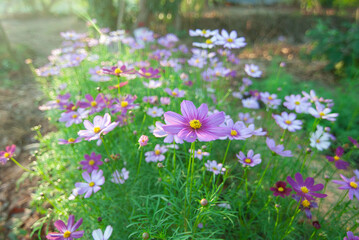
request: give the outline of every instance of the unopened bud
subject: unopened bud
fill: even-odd
[[[142,238],[145,239],[149,239],[150,236],[149,235],[147,232],[145,232],[142,234]]]
[[[102,220],[101,216],[100,218],[99,216],[97,219],[98,222],[101,222]]]
[[[157,164],[158,169],[159,168],[163,168],[165,166],[160,162],[158,163]]]
[[[201,205],[204,206],[208,205],[208,203],[207,199],[202,199],[200,202]]]
[[[310,148],[306,148],[306,153],[311,153],[312,151],[312,149]]]

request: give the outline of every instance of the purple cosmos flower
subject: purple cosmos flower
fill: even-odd
[[[296,120],[296,114],[292,113],[282,112],[281,115],[272,115],[276,122],[282,129],[286,129],[291,132],[295,132],[296,130],[300,130],[302,127],[302,121],[300,120]]]
[[[193,142],[197,139],[200,141],[212,141],[225,136],[228,134],[229,130],[225,128],[218,126],[224,122],[225,118],[224,112],[219,112],[207,117],[208,112],[208,108],[207,104],[202,104],[197,110],[194,104],[190,101],[184,100],[181,104],[181,109],[182,115],[169,111],[164,114],[165,120],[167,124],[163,126],[163,129],[170,134],[174,135],[178,134],[178,137],[188,142]]]
[[[76,138],[70,138],[66,140],[67,139],[59,139],[59,142],[57,142],[61,145],[69,144],[73,144],[76,143],[81,142],[82,139],[79,137],[78,138],[74,139]]]
[[[16,146],[14,145],[10,145],[12,146],[6,146],[5,151],[0,151],[0,162],[2,165],[6,164],[7,161],[13,157],[16,149]]]
[[[273,191],[273,195],[275,196],[279,196],[283,198],[285,198],[285,196],[289,196],[292,190],[291,188],[287,188],[287,183],[283,181],[278,181],[275,185],[275,187],[271,187],[270,190]]]
[[[327,108],[323,105],[319,103],[316,103],[316,109],[312,108],[312,107],[308,109],[308,113],[309,113],[316,118],[325,119],[329,121],[336,121],[336,117],[340,114],[336,113],[331,113],[330,114],[331,110],[330,108]]]
[[[205,162],[205,166],[207,169],[207,171],[213,172],[215,175],[222,174],[226,171],[226,170],[227,169],[223,168],[223,164],[222,163],[218,163],[214,160],[212,161],[208,160],[206,164]]]
[[[106,106],[105,96],[102,94],[98,94],[95,100],[90,94],[86,94],[85,97],[88,102],[84,102],[85,105],[81,106],[84,107],[90,107],[90,111],[89,114],[91,114],[102,111]]]
[[[62,122],[66,122],[65,126],[68,127],[69,127],[73,124],[78,124],[82,123],[83,119],[88,117],[88,113],[91,111],[83,109],[78,109],[77,111],[73,111],[67,112],[62,113],[60,118],[59,121]]]
[[[354,236],[353,232],[349,231],[347,233],[347,237],[343,237],[345,238],[342,240],[359,240],[359,236]]]
[[[168,97],[161,97],[160,100],[161,104],[164,105],[170,105],[171,101],[172,100]]]
[[[243,107],[251,109],[259,109],[259,107],[260,107],[258,102],[256,98],[252,97],[244,99],[242,99],[242,101]]]
[[[163,161],[165,158],[166,157],[162,154],[168,151],[167,150],[166,146],[160,146],[158,143],[155,147],[154,151],[150,151],[145,153],[146,158],[145,159],[146,162],[154,162]]]
[[[298,113],[306,113],[308,110],[311,104],[308,102],[307,98],[302,98],[301,95],[292,95],[288,96],[285,96],[285,100],[287,101],[282,104],[290,110],[294,110]]]
[[[259,67],[253,64],[245,64],[245,71],[248,75],[252,77],[257,78],[261,77],[262,73],[263,72],[259,70]]]
[[[301,197],[297,195],[293,195],[292,197],[298,202],[301,201],[300,205],[299,208],[300,209],[305,212],[306,215],[308,219],[312,219],[311,209],[314,208],[318,208],[318,204],[315,201],[311,200],[303,199],[301,200]]]
[[[95,152],[92,152],[91,155],[85,154],[84,156],[85,160],[81,161],[80,164],[83,165],[83,170],[87,170],[88,173],[90,173],[94,170],[100,169],[99,168],[98,166],[103,164],[103,162],[101,160],[101,156],[99,153],[97,156]]]
[[[349,136],[348,138],[350,142],[351,141],[355,147],[359,148],[359,144],[358,141],[353,138]]]
[[[118,170],[115,170],[115,171],[112,175],[111,183],[112,182],[116,184],[123,184],[129,177],[129,172],[126,168],[122,168],[120,173]]]
[[[237,158],[238,158],[240,163],[244,165],[242,166],[248,166],[253,167],[261,163],[261,158],[260,154],[254,154],[253,150],[252,149],[248,151],[247,156],[242,152],[240,150],[239,154],[236,154]]]
[[[158,88],[162,86],[162,82],[160,81],[151,80],[147,83],[146,81],[143,81],[143,85],[148,88],[153,89],[154,89]]]
[[[352,200],[354,195],[359,201],[359,182],[356,181],[356,177],[354,175],[353,177],[349,179],[344,176],[340,174],[341,178],[345,181],[333,180],[332,182],[336,184],[343,185],[338,188],[339,189],[344,190],[348,190],[349,192],[349,199]]]
[[[265,93],[260,93],[260,98],[266,106],[273,109],[277,109],[278,107],[281,103],[281,99],[277,99],[277,95],[275,94],[271,94],[267,92],[263,92]]]
[[[250,124],[250,123],[254,123],[254,118],[251,117],[249,113],[239,113],[238,115],[239,119],[245,123]]]
[[[176,88],[172,90],[168,88],[167,88],[163,90],[165,91],[165,92],[174,97],[180,97],[178,98],[184,97],[185,93],[185,91],[181,90],[180,90],[177,88]]]
[[[302,92],[302,93],[306,99],[310,100],[313,104],[314,101],[314,103],[318,101],[319,101],[319,99],[314,90],[310,90],[310,93],[309,94],[303,91]]]
[[[154,69],[151,67],[147,69],[145,68],[141,68],[137,73],[141,76],[147,78],[159,78],[162,76],[160,75],[159,74],[159,69]]]
[[[156,96],[144,96],[142,100],[143,100],[144,104],[145,103],[155,104],[158,100],[158,97]]]
[[[113,113],[121,112],[123,114],[128,113],[126,112],[130,109],[132,109],[138,106],[139,105],[134,103],[134,102],[137,98],[137,96],[136,95],[132,96],[133,95],[128,95],[124,97],[122,97],[119,99],[116,98],[115,100],[115,104],[114,104],[110,107],[113,109],[112,112]]]
[[[93,123],[87,120],[84,121],[84,125],[86,129],[87,130],[79,130],[78,135],[88,141],[96,140],[100,140],[96,143],[99,145],[101,144],[101,136],[106,134],[114,129],[118,124],[119,123],[115,122],[111,123],[111,116],[107,113],[105,113],[104,117],[99,116],[95,116],[94,121]]]
[[[75,238],[79,238],[83,237],[84,233],[84,231],[75,231],[79,228],[83,221],[82,217],[74,224],[75,219],[74,215],[70,215],[68,221],[67,225],[61,220],[57,220],[54,224],[54,225],[60,233],[52,232],[47,235],[46,238],[50,240],[72,240]]]
[[[326,194],[316,193],[321,190],[325,187],[324,186],[323,184],[318,184],[314,185],[314,179],[310,177],[309,177],[304,180],[303,179],[302,175],[300,173],[296,173],[295,176],[295,180],[291,179],[293,178],[289,176],[287,178],[288,183],[291,185],[298,196],[308,200],[314,200],[314,198],[312,197],[323,198],[327,197],[327,195]]]
[[[267,134],[267,132],[263,131],[263,129],[261,128],[255,129],[255,125],[254,124],[250,124],[247,129],[250,130],[251,134],[252,135],[259,136],[263,136]]]
[[[153,108],[149,108],[147,112],[148,115],[152,117],[163,117],[161,116],[165,113],[164,112],[162,108],[154,107]]]
[[[144,135],[142,135],[139,139],[138,141],[141,147],[142,146],[146,146],[148,144],[148,140],[149,140],[148,136]]]
[[[134,74],[135,72],[135,70],[133,69],[127,69],[126,65],[122,65],[120,68],[116,66],[114,66],[108,69],[107,68],[103,68],[102,70],[104,74],[114,75],[116,76],[120,76],[126,74]]]
[[[248,129],[247,128],[243,122],[239,121],[238,120],[235,124],[232,119],[230,119],[220,126],[230,129],[228,135],[223,139],[227,138],[231,140],[235,139],[236,140],[244,140],[251,137],[252,135],[250,130]]]
[[[101,229],[94,230],[92,233],[92,235],[94,239],[95,240],[107,240],[109,239],[111,235],[113,230],[112,226],[108,225],[106,228],[104,233],[102,233]]]
[[[237,38],[237,32],[234,30],[229,33],[224,29],[222,29],[221,34],[217,34],[216,36],[217,40],[215,43],[218,45],[223,45],[224,48],[230,48],[228,49],[237,48],[241,48],[245,46],[246,46],[245,39],[246,38],[242,37]]]
[[[101,188],[100,186],[104,184],[105,180],[104,176],[103,175],[103,171],[101,170],[93,170],[91,173],[91,177],[88,172],[84,172],[83,171],[82,176],[86,182],[87,183],[79,182],[75,183],[75,187],[78,188],[79,188],[78,193],[79,195],[86,193],[84,197],[87,198],[88,198],[94,193],[98,192]]]
[[[267,145],[270,150],[275,153],[281,156],[286,157],[291,157],[293,156],[290,150],[285,150],[284,152],[284,146],[282,145],[275,145],[275,141],[274,140],[267,137],[266,142]]]
[[[173,143],[173,141],[174,141],[179,144],[182,144],[183,142],[183,140],[179,138],[175,133],[175,135],[167,133],[162,127],[164,126],[164,124],[158,121],[156,123],[156,127],[153,132],[153,135],[157,137],[165,137],[164,142],[167,143]]]
[[[332,162],[334,161],[337,169],[342,169],[346,170],[349,165],[349,163],[345,161],[341,160],[341,156],[344,154],[344,150],[343,148],[339,146],[336,150],[334,158],[333,156],[327,156],[325,157],[329,160],[328,161]]]
[[[203,156],[207,156],[211,155],[207,152],[202,151],[202,149],[199,149],[194,152],[194,157],[200,159],[198,160],[202,160]],[[190,154],[191,153],[191,149],[189,149]]]
[[[192,58],[187,61],[190,66],[198,67],[199,68],[203,68],[206,63],[205,59],[203,57],[199,56],[193,56]]]

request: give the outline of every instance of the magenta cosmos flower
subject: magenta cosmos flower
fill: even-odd
[[[270,190],[273,191],[273,195],[275,196],[279,196],[283,198],[285,198],[285,196],[289,196],[292,190],[291,188],[287,188],[287,183],[283,181],[278,181],[275,185],[275,187],[271,187]]]
[[[102,170],[93,170],[90,176],[88,172],[84,172],[83,171],[82,176],[86,182],[87,183],[81,182],[79,182],[75,183],[75,187],[78,188],[78,194],[82,194],[86,193],[84,197],[88,198],[94,193],[98,192],[101,188],[100,186],[104,184],[105,180]]]
[[[275,153],[281,156],[286,157],[291,157],[293,156],[290,150],[284,150],[284,146],[282,145],[275,145],[275,141],[274,140],[267,137],[266,142],[267,145],[270,150]]]
[[[172,90],[168,88],[167,88],[163,90],[165,91],[165,92],[174,97],[180,97],[178,98],[184,97],[185,93],[185,91],[181,90],[180,90],[177,88],[176,88]]]
[[[162,76],[159,73],[159,69],[153,69],[152,67],[148,68],[150,69],[142,68],[137,72],[140,76],[147,78],[159,78]]]
[[[346,170],[349,165],[349,163],[345,161],[342,160],[341,157],[344,153],[344,149],[340,146],[336,149],[335,156],[326,156],[329,162],[335,162],[335,165],[337,169],[342,169]]]
[[[119,68],[116,66],[114,66],[108,69],[104,68],[102,70],[104,74],[108,74],[118,76],[125,74],[134,74],[135,72],[135,70],[133,69],[126,69],[128,68],[124,65],[123,65]]]
[[[296,173],[295,176],[295,181],[292,177],[288,176],[287,179],[288,183],[292,186],[297,195],[308,200],[314,200],[313,196],[314,197],[320,198],[324,198],[328,195],[324,194],[318,193],[317,192],[322,190],[325,186],[322,184],[318,184],[314,185],[314,179],[310,177],[309,177],[304,180],[303,179],[302,175],[300,173]]]
[[[82,103],[82,107],[90,107],[90,110],[89,114],[91,114],[102,111],[106,106],[105,96],[102,94],[98,94],[95,100],[90,94],[86,94],[85,97],[87,101]]]
[[[353,232],[349,231],[347,233],[347,237],[343,237],[345,238],[342,240],[359,240],[359,237],[358,236],[354,236]]]
[[[351,141],[355,147],[359,148],[359,144],[358,141],[353,138],[349,136],[348,138],[350,142]]]
[[[228,135],[229,130],[227,128],[217,127],[225,121],[225,116],[224,112],[220,112],[207,116],[208,112],[208,108],[207,104],[203,104],[197,109],[194,104],[190,101],[184,100],[181,104],[181,111],[182,115],[176,113],[171,111],[165,113],[164,117],[167,124],[162,127],[168,133],[173,135],[178,134],[178,137],[188,142],[193,142],[197,139],[200,141],[212,141],[224,136]]]
[[[87,170],[88,173],[90,173],[94,170],[100,169],[99,168],[98,166],[103,164],[102,160],[101,162],[101,157],[102,157],[99,153],[97,156],[95,152],[92,152],[91,155],[85,154],[84,156],[85,160],[81,161],[80,164],[83,165],[83,170]]]
[[[99,116],[95,116],[94,121],[93,123],[87,120],[84,121],[84,125],[86,129],[87,130],[79,130],[78,135],[86,140],[90,141],[94,140],[100,140],[100,141],[98,141],[98,145],[101,144],[101,140],[101,135],[104,135],[113,130],[118,124],[119,123],[115,122],[111,123],[111,118],[110,116],[107,112],[103,117]]]
[[[67,139],[59,139],[59,142],[57,142],[61,145],[72,144],[76,143],[81,142],[82,139],[79,137],[78,138],[74,139],[76,138],[70,138],[66,140]]]
[[[0,151],[0,162],[2,165],[6,164],[7,161],[12,158],[16,149],[16,146],[14,145],[10,145],[12,146],[7,146],[5,149],[5,151]]]
[[[74,215],[70,215],[68,221],[67,225],[61,220],[57,220],[54,224],[54,225],[58,230],[61,233],[52,232],[47,235],[46,238],[50,240],[72,240],[76,238],[80,238],[84,236],[84,231],[75,231],[79,228],[83,221],[82,217],[74,224],[75,219]]]
[[[354,195],[359,201],[359,182],[356,181],[356,177],[354,175],[353,177],[349,179],[344,176],[340,174],[341,178],[345,181],[333,180],[332,182],[336,184],[343,185],[338,188],[339,189],[344,190],[348,190],[349,192],[349,199],[352,200]]]

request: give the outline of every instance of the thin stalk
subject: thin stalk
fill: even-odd
[[[10,159],[17,165],[25,171],[32,173],[34,171],[32,171],[28,169],[23,166],[13,158],[11,157]]]
[[[301,203],[302,198],[299,199],[301,200],[299,200],[295,211],[286,230],[284,234],[280,240],[284,239],[289,233],[290,228],[296,216],[299,212],[299,210],[300,212],[299,207]]]

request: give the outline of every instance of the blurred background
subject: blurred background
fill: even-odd
[[[11,144],[17,144],[17,159],[24,164],[34,161],[38,145],[33,135],[36,129],[44,133],[52,130],[38,107],[45,100],[25,61],[32,61],[36,68],[44,65],[51,50],[61,46],[60,32],[71,30],[87,32],[86,23],[88,19],[96,19],[99,26],[110,30],[125,29],[130,32],[138,27],[147,27],[159,34],[174,33],[190,46],[191,42],[188,35],[188,29],[219,29],[236,30],[240,36],[245,36],[248,46],[238,54],[241,59],[254,59],[263,69],[281,61],[286,62],[286,71],[300,83],[318,83],[329,89],[342,89],[347,96],[339,104],[356,106],[357,92],[344,90],[356,86],[359,63],[359,0],[0,0],[0,149]],[[11,163],[0,167],[0,239],[29,239],[32,224],[42,217],[33,211],[29,203],[31,199],[31,189],[34,185],[34,181],[25,180],[21,177],[22,171]],[[337,133],[339,139],[344,139],[348,136],[356,137],[359,135],[355,127],[358,122],[357,118],[359,109],[342,107]]]

